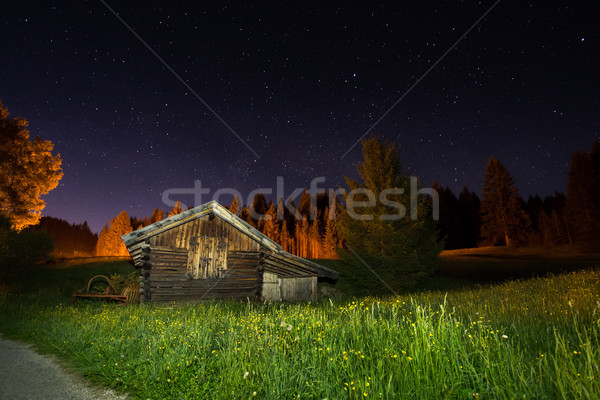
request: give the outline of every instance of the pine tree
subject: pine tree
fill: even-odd
[[[280,238],[280,227],[279,222],[277,218],[277,211],[273,203],[271,203],[264,217],[263,232],[265,235],[276,242],[279,242]]]
[[[578,151],[574,152],[571,158],[569,169],[569,176],[567,188],[567,213],[575,244],[590,248],[590,250],[597,250],[600,245],[600,144],[595,141],[590,154]]]
[[[369,290],[381,290],[387,286],[396,289],[413,287],[433,274],[437,267],[438,255],[444,246],[439,242],[431,215],[425,215],[428,208],[426,200],[420,198],[417,206],[419,218],[415,221],[404,215],[399,207],[377,201],[375,207],[357,210],[353,210],[360,216],[371,215],[372,219],[354,219],[348,212],[348,196],[346,196],[346,210],[337,224],[337,228],[349,251],[339,250],[340,255],[352,268],[353,276],[348,278]],[[400,162],[400,150],[394,143],[390,144],[376,137],[361,141],[364,160],[356,166],[362,182],[345,178],[350,190],[361,189],[369,189],[377,200],[385,189],[404,189],[403,193],[396,192],[386,195],[387,199],[409,207],[410,181]],[[353,200],[366,200],[365,196]],[[382,216],[395,216],[392,220]]]
[[[463,223],[465,231],[465,241],[462,246],[465,248],[469,248],[476,247],[479,240],[481,223],[480,214],[480,200],[476,193],[469,191],[465,186],[459,196],[459,202],[462,213]]]
[[[245,206],[243,206],[240,213],[240,218],[251,226],[255,227],[258,225],[253,221],[255,220],[251,217],[249,209]]]
[[[309,247],[309,253],[306,257],[313,258],[321,258],[321,254],[322,240],[319,230],[319,220],[317,219],[310,224],[308,235]]]
[[[183,212],[184,210],[180,201],[177,201],[173,208],[169,213],[167,217],[171,217],[172,216],[177,215]]]
[[[289,233],[287,223],[288,222],[284,219],[282,223],[281,228],[279,243],[282,247],[283,251],[289,252],[290,251],[289,240]]]
[[[240,202],[237,195],[236,195],[233,200],[229,208],[229,211],[238,216],[240,215],[241,211],[241,207]]]
[[[308,253],[309,242],[308,238],[308,234],[310,226],[307,218],[303,218],[301,221],[296,220],[295,236],[296,238],[296,254],[300,257],[306,257]]]
[[[99,237],[96,249],[96,256],[126,256],[129,254],[121,238],[121,236],[133,231],[126,211],[122,211],[118,216],[114,218],[103,228]]]
[[[336,258],[337,256],[336,250],[340,245],[339,237],[334,218],[328,218],[329,210],[327,207],[326,212],[326,218],[325,233],[323,241],[323,256],[326,258]]]
[[[257,193],[255,196],[249,209],[250,215],[257,225],[260,216],[265,214],[268,208],[268,204],[264,194],[262,193]]]
[[[157,208],[155,208],[149,220],[148,221],[148,225],[150,225],[157,222],[162,220],[164,217],[164,210],[160,210]]]
[[[504,165],[496,157],[491,157],[486,167],[481,205],[481,218],[482,222],[481,231],[482,236],[491,244],[503,243],[507,246],[517,246],[527,242],[530,231],[530,219],[524,210],[523,203],[514,184],[513,179]]]

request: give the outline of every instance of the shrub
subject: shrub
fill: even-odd
[[[11,228],[11,223],[9,219],[0,215],[0,266],[5,272],[13,268],[19,268],[51,259],[51,254],[54,248],[52,238],[47,234],[43,232],[25,231],[18,232]]]

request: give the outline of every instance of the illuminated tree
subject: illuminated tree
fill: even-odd
[[[241,211],[241,205],[237,195],[236,195],[233,200],[229,208],[229,211],[238,216],[240,215]]]
[[[181,213],[184,211],[180,201],[177,201],[172,210],[169,212],[168,217],[170,217]]]
[[[131,226],[129,217],[126,211],[122,211],[119,215],[111,220],[110,223],[105,225],[100,234],[96,249],[96,256],[127,256],[128,252],[121,238],[121,236],[133,231]]]
[[[340,242],[335,220],[327,217],[329,211],[330,210],[326,209],[326,220],[325,235],[323,241],[323,247],[324,257],[329,258],[333,258],[337,257],[336,250],[341,244]]]
[[[525,211],[517,189],[514,185],[513,179],[504,165],[496,157],[491,157],[486,167],[481,203],[481,236],[492,244],[502,243],[508,246],[515,246],[526,243],[531,229],[531,225],[529,217]]]
[[[368,201],[367,191],[374,195],[374,206],[349,210],[349,196],[345,197],[345,211],[336,225],[340,235],[344,239],[347,250],[339,248],[339,255],[350,265],[353,276],[349,277],[358,287],[362,286],[367,291],[380,290],[385,288],[402,289],[412,287],[426,279],[434,273],[437,266],[438,256],[444,246],[438,240],[434,222],[430,214],[428,201],[422,196],[416,201],[417,215],[416,221],[404,214],[398,205],[409,208],[410,179],[402,168],[399,149],[394,143],[389,144],[378,137],[373,137],[362,141],[362,153],[365,160],[356,165],[361,181],[345,178],[350,190],[362,190],[363,194],[354,195],[353,201]],[[380,196],[383,191],[386,202],[382,202]]]
[[[276,242],[279,242],[281,233],[281,227],[277,218],[277,211],[274,204],[272,202],[267,210],[264,218],[263,233],[268,237]]]
[[[155,223],[162,220],[164,217],[164,210],[156,208],[155,208],[148,222],[148,225]]]
[[[54,145],[49,141],[41,140],[38,136],[31,141],[27,127],[29,122],[20,118],[9,118],[10,114],[0,100],[0,212],[9,217],[13,228],[19,231],[27,226],[34,225],[38,222],[41,216],[41,211],[45,206],[45,202],[40,198],[56,187],[63,175],[60,155],[53,156],[52,151]]]

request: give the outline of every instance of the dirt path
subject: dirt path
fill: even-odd
[[[0,399],[17,400],[23,399],[30,400],[52,399],[69,400],[123,400],[128,397],[118,395],[108,389],[101,389],[93,387],[80,377],[66,372],[49,357],[39,355],[28,345],[8,340],[0,336]]]

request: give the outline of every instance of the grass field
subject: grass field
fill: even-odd
[[[0,330],[8,336],[35,343],[41,351],[54,353],[88,378],[141,399],[248,398],[318,399],[403,398],[513,399],[518,398],[549,399],[598,398],[600,394],[600,270],[591,269],[551,276],[448,291],[428,291],[391,297],[321,300],[316,304],[279,304],[212,302],[193,305],[132,305],[127,307],[91,302],[70,303],[69,295],[96,273],[130,273],[131,267],[125,262],[37,269],[32,278],[15,277],[0,287]]]

